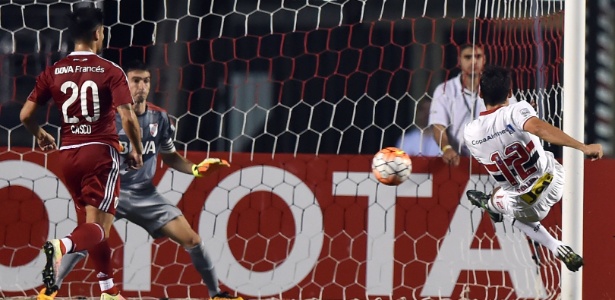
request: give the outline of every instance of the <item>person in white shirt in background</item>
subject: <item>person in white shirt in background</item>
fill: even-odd
[[[442,152],[442,158],[445,163],[455,166],[459,165],[460,156],[469,156],[470,154],[463,141],[463,130],[466,124],[477,117],[480,112],[485,110],[485,104],[478,93],[479,79],[486,63],[486,59],[483,47],[470,44],[465,44],[459,47],[458,63],[461,70],[460,74],[438,85],[434,91],[429,118],[429,124],[433,129],[434,138]],[[518,102],[514,96],[509,99],[510,104]]]

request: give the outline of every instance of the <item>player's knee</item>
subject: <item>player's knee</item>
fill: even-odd
[[[185,248],[192,248],[200,244],[201,243],[201,239],[199,235],[195,232],[194,231],[183,241],[182,242],[182,246]]]
[[[110,236],[111,229],[111,225],[103,224],[102,225],[97,223],[101,228],[103,232],[103,237],[102,241],[103,241],[107,240]]]
[[[190,240],[190,242],[191,246],[195,246],[201,244],[202,241],[199,235],[195,233],[194,233]]]

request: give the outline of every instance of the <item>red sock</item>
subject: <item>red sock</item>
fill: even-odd
[[[94,264],[101,291],[102,293],[106,293],[110,295],[115,295],[119,294],[119,290],[113,283],[111,259],[111,251],[107,239],[88,250],[89,256]]]
[[[111,254],[111,250],[107,240],[102,242],[89,249],[88,250],[88,254],[94,265],[97,278],[99,282],[104,281],[111,279],[112,283],[112,278]],[[105,290],[111,287],[104,286],[106,287],[101,286],[101,290]]]
[[[71,234],[70,237],[73,243],[72,251],[75,252],[86,250],[100,243],[104,238],[104,232],[103,227],[96,223],[83,223],[85,224],[78,225]]]

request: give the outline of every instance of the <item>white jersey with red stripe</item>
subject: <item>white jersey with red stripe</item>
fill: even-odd
[[[479,117],[466,125],[464,133],[465,141],[473,157],[485,167],[498,184],[512,196],[527,193],[541,176],[547,173],[551,173],[554,167],[554,158],[553,154],[544,150],[538,137],[522,129],[527,120],[533,117],[537,117],[536,112],[532,106],[524,101],[517,103],[482,112]]]

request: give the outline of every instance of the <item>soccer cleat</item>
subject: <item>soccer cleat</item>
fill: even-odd
[[[125,299],[119,292],[117,295],[113,295],[106,293],[102,293],[100,297],[100,300],[125,300]]]
[[[489,209],[487,204],[491,196],[484,193],[480,191],[474,190],[467,190],[466,194],[468,198],[473,205],[478,207],[488,212],[489,216],[495,223],[503,221],[503,215],[500,213],[493,212]]]
[[[574,272],[578,271],[580,267],[584,265],[582,257],[574,252],[570,246],[562,245],[557,248],[557,252],[558,252],[557,256],[561,261],[565,263],[566,267],[571,271]]]
[[[38,294],[36,299],[39,300],[53,300],[57,294],[58,292],[57,288],[55,291],[48,295],[47,292],[47,288],[43,288]]]
[[[42,272],[43,282],[45,286],[44,293],[46,296],[50,296],[54,297],[59,287],[56,284],[58,277],[58,273],[62,257],[63,256],[60,245],[61,241],[57,239],[52,240],[48,241],[43,245],[43,251],[46,257],[46,263]]]
[[[220,292],[211,298],[211,300],[243,300],[243,298],[238,296],[237,297],[235,296],[230,295],[228,292]]]

